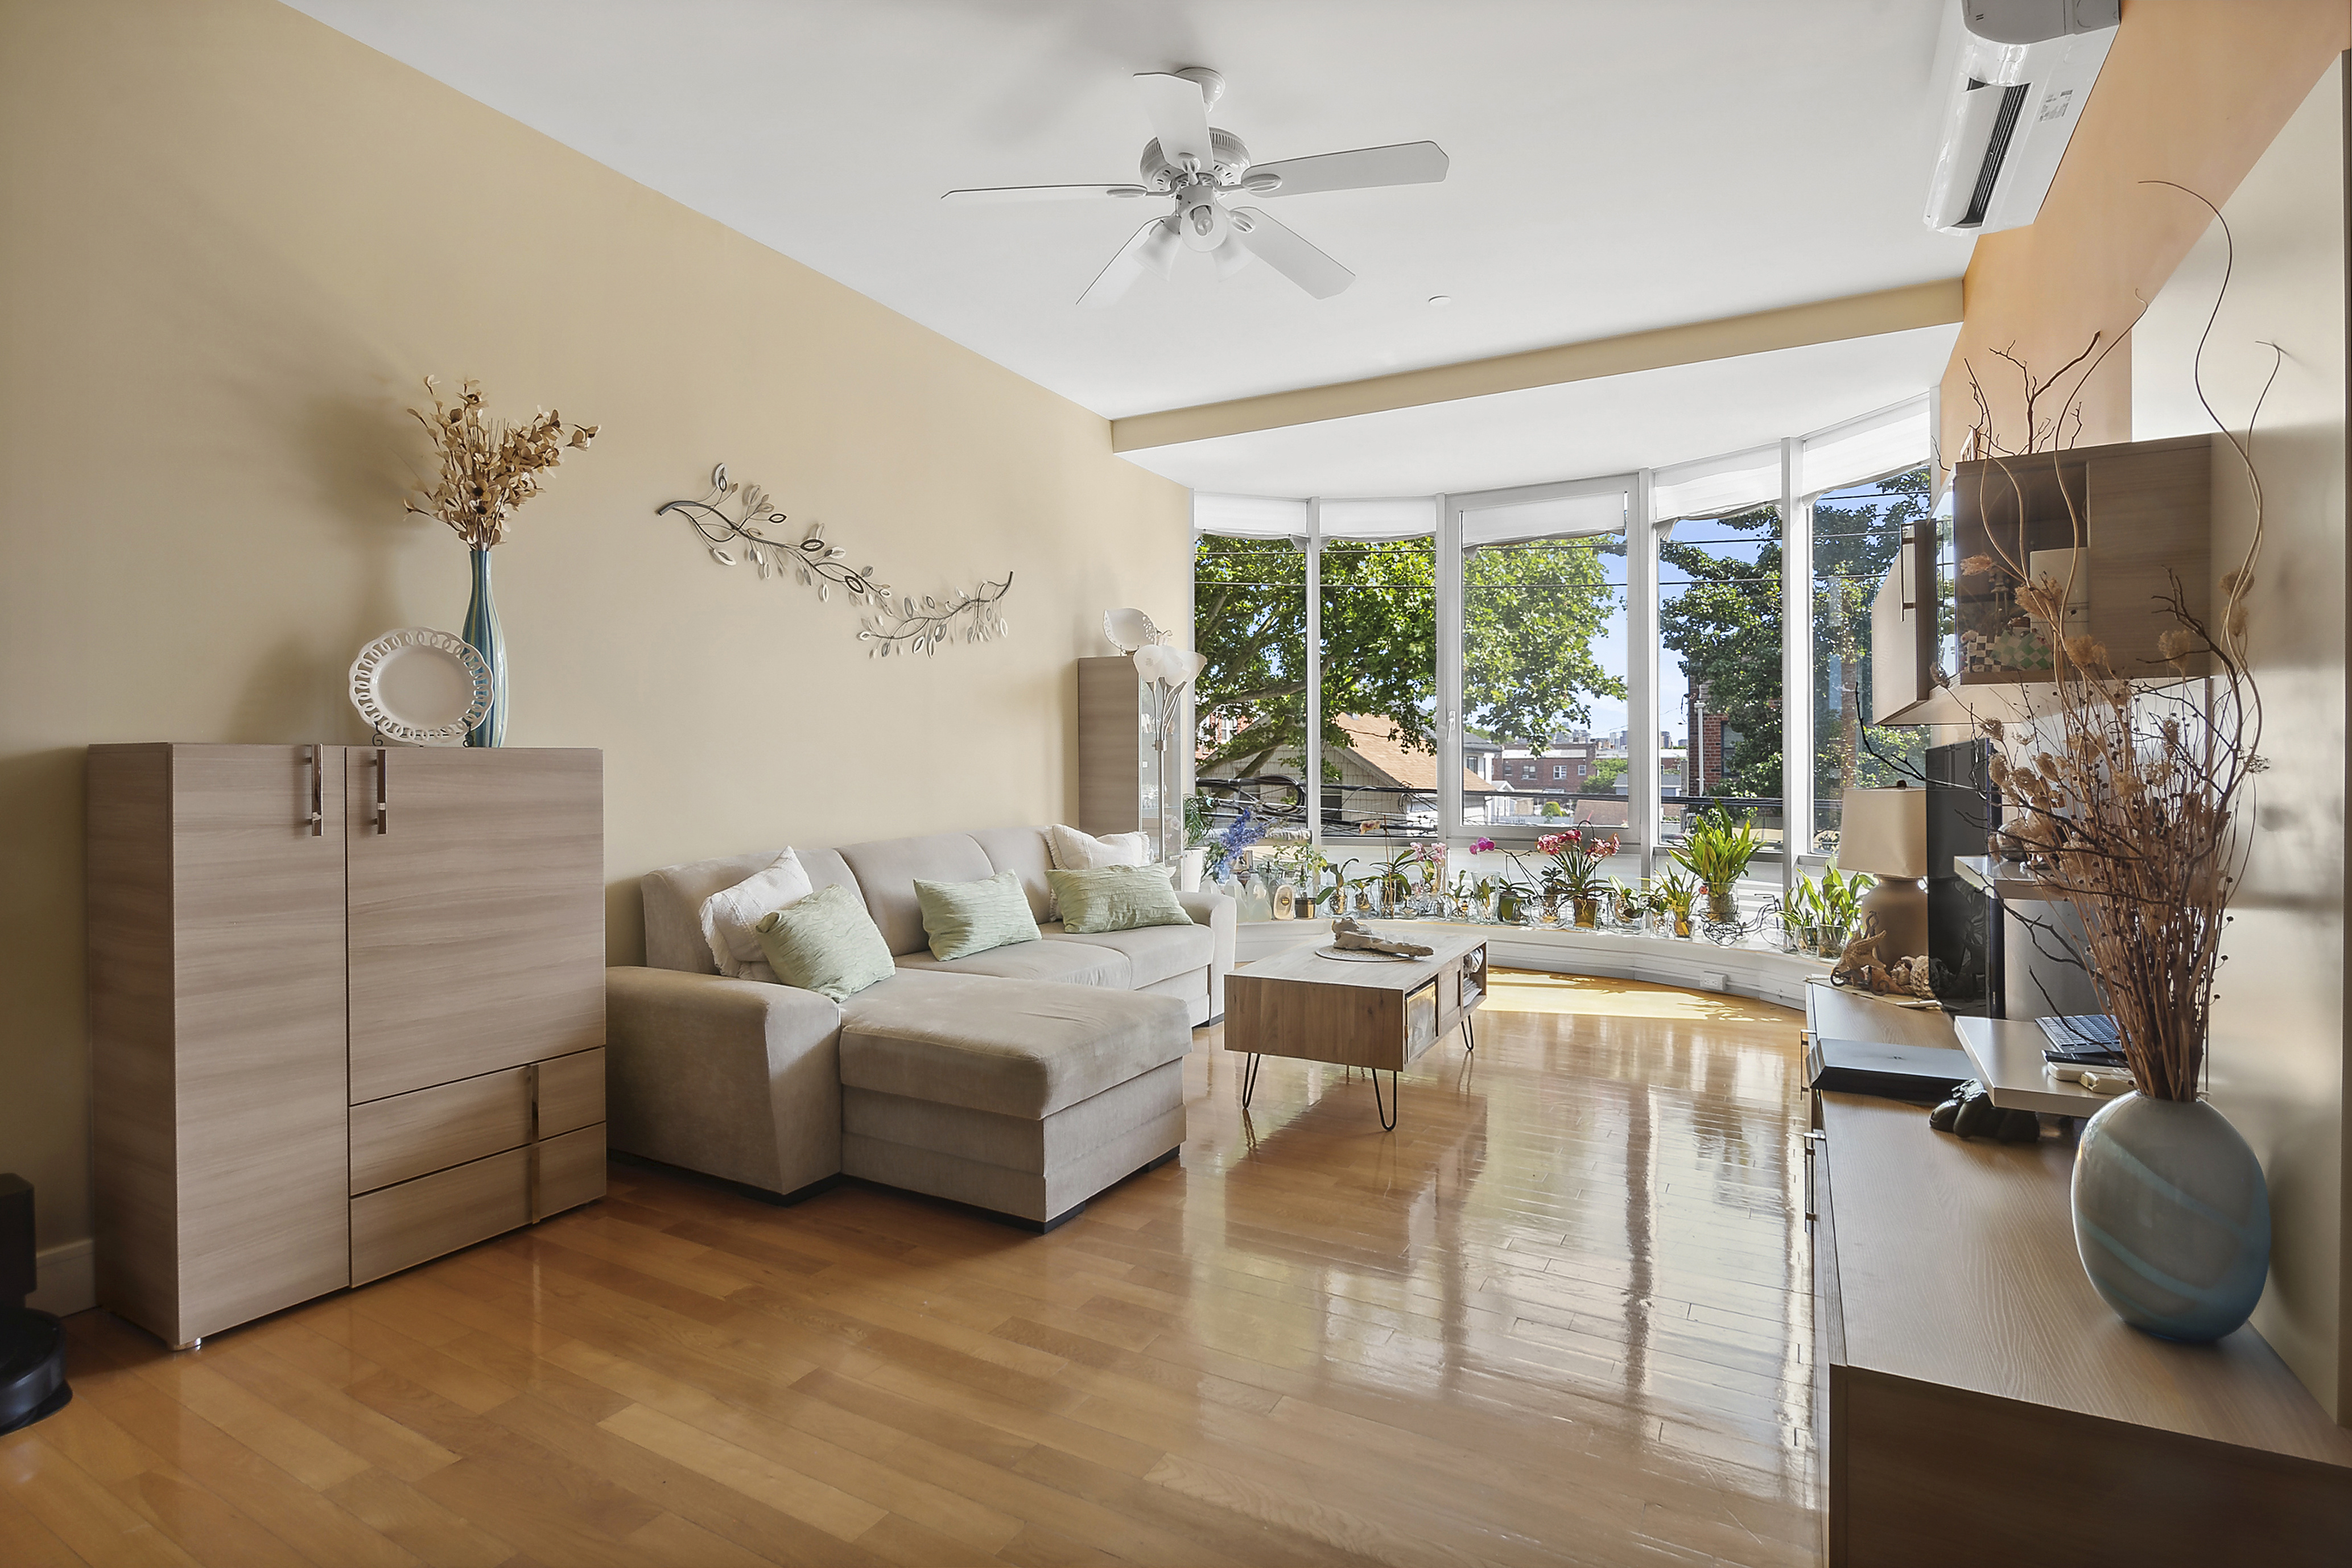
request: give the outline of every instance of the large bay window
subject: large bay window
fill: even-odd
[[[1765,843],[1739,892],[1746,913],[1833,854],[1843,793],[1885,782],[1918,757],[1919,731],[1869,725],[1870,604],[1907,527],[1927,523],[1929,405],[1925,395],[1806,436],[1643,472],[1443,497],[1304,500],[1196,494],[1196,646],[1210,660],[1199,681],[1197,770],[1207,793],[1282,805],[1299,830],[1328,843],[1440,839],[1460,852],[1480,838],[1524,854],[1540,835],[1573,824],[1621,836],[1622,855],[1609,869],[1630,879],[1662,871],[1695,810],[1752,817]]]

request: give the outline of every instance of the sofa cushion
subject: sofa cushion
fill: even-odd
[[[943,960],[954,960],[1011,945],[1037,942],[1040,931],[1015,872],[1008,870],[972,882],[943,882],[918,878],[914,883],[930,952]]]
[[[1017,980],[1041,980],[1122,990],[1131,989],[1131,966],[1126,954],[1106,947],[1089,946],[1076,941],[1051,942],[1030,941],[948,961],[940,960],[926,950],[896,957],[895,963],[899,969],[987,975]]]
[[[1019,878],[1035,920],[1042,921],[1050,917],[1051,893],[1045,876],[1051,864],[1046,832],[1035,826],[975,830],[969,836],[981,847],[996,872],[1013,870]]]
[[[705,937],[719,973],[739,979],[773,982],[776,978],[766,960],[755,928],[763,915],[799,900],[814,890],[795,852],[789,847],[781,853],[772,866],[709,897],[699,912]]]
[[[892,959],[857,895],[847,888],[833,887],[815,891],[791,905],[763,916],[756,928],[769,963],[779,981],[840,1002],[895,973]]]
[[[640,880],[647,966],[709,974],[719,973],[704,936],[699,914],[708,898],[772,867],[781,851],[766,850],[750,854],[715,858],[663,868],[645,875]],[[843,884],[856,889],[856,882],[839,854],[831,849],[803,849],[796,852],[814,889]]]
[[[919,878],[945,882],[982,880],[995,873],[987,855],[968,834],[958,833],[876,841],[843,847],[839,853],[853,873],[872,916],[893,955],[928,949],[928,941],[913,882]]]
[[[977,974],[901,969],[897,974],[844,1001],[840,1048],[843,1085],[1013,1116],[1044,1117],[1186,1055],[1192,1043],[1186,1006],[1175,998],[1039,981],[1016,983]]]
[[[1194,969],[1207,969],[1215,955],[1215,938],[1211,928],[1197,925],[1160,926],[1118,931],[1075,933],[1053,924],[1040,929],[1051,945],[1073,944],[1116,950],[1130,961],[1127,988],[1139,990]]]
[[[1178,899],[1166,867],[1118,867],[1076,870],[1052,870],[1046,876],[1055,896],[1058,920],[1073,932],[1105,932],[1166,925],[1184,926],[1192,922]]]

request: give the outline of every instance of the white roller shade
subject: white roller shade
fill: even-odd
[[[1930,455],[1929,399],[1925,394],[1804,436],[1798,483],[1801,494],[1817,494],[1880,479],[1924,464]]]
[[[1655,469],[1654,519],[1658,521],[1725,515],[1781,500],[1780,452],[1776,444],[1670,466]]]
[[[1321,500],[1321,527],[1323,539],[1370,542],[1431,536],[1435,532],[1436,514],[1434,497],[1421,497]]]
[[[1619,532],[1625,527],[1627,490],[1620,487],[1580,494],[1491,506],[1465,504],[1462,510],[1465,548],[1549,539],[1585,537]]]
[[[1231,495],[1195,491],[1193,498],[1193,521],[1196,532],[1228,537],[1261,539],[1305,538],[1308,531],[1307,501],[1285,498]]]

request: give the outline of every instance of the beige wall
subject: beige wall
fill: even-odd
[[[2016,373],[1991,352],[2007,348],[2045,377],[2073,358],[2101,330],[2112,344],[2167,279],[2210,220],[2205,211],[2181,194],[2140,184],[2148,179],[2172,180],[2223,203],[2336,54],[2352,44],[2352,5],[2337,0],[2124,0],[2121,26],[2044,204],[2032,226],[1980,237],[1964,279],[1964,322],[1942,387],[1940,446],[1948,464],[1957,457],[1975,415],[1967,371],[1971,364],[1992,401],[1996,433],[2012,442],[2023,425]],[[2126,340],[2082,388],[2082,445],[2131,439],[2133,345]],[[2063,391],[2072,394],[2080,377],[2068,375]]]
[[[2214,1005],[2212,1096],[2256,1147],[2269,1176],[2275,1237],[2273,1274],[2255,1324],[2341,1419],[2352,1415],[2352,1345],[2347,1345],[2346,1061],[2344,1018],[2347,276],[2344,65],[2330,68],[2222,208],[2236,245],[2235,269],[2203,357],[2203,387],[2214,408],[2240,434],[2275,363],[2265,339],[2284,350],[2251,448],[2264,489],[2265,542],[2250,605],[2252,661],[2264,701],[2265,724],[2248,878],[2236,902]],[[2221,280],[2225,252],[2221,226],[2212,225],[2166,284],[2134,335],[2132,438],[2148,439],[2213,429],[2197,398],[2191,363]],[[2244,467],[2217,451],[2214,478],[2216,571],[2242,559],[2252,520]]]
[[[653,865],[749,848],[1054,818],[1074,793],[1075,657],[1098,650],[1101,610],[1135,603],[1172,625],[1189,591],[1186,493],[1111,455],[1107,423],[798,265],[269,0],[0,0],[0,1163],[37,1184],[45,1247],[87,1236],[80,812],[81,748],[98,741],[362,741],[342,682],[361,643],[399,625],[458,626],[466,600],[466,555],[446,530],[400,511],[422,437],[403,414],[423,374],[479,377],[499,409],[551,405],[604,434],[555,474],[494,558],[513,665],[513,743],[604,748],[611,956],[630,962],[640,950],[633,878]],[[918,595],[1013,569],[1010,641],[907,660],[868,660],[846,604],[713,563],[660,502],[699,494],[719,459]]]

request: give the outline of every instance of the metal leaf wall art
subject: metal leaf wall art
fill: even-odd
[[[656,516],[676,512],[694,526],[714,561],[730,567],[749,561],[763,578],[790,573],[803,586],[814,586],[823,601],[835,585],[869,610],[856,635],[874,657],[920,653],[935,656],[943,643],[988,641],[1009,636],[1009,626],[998,610],[1012,584],[1013,574],[946,597],[899,595],[876,578],[873,568],[851,569],[842,549],[824,541],[822,522],[809,525],[796,541],[782,531],[788,518],[756,484],[730,480],[724,463],[713,468],[711,493],[700,500],[673,500],[657,509]]]

